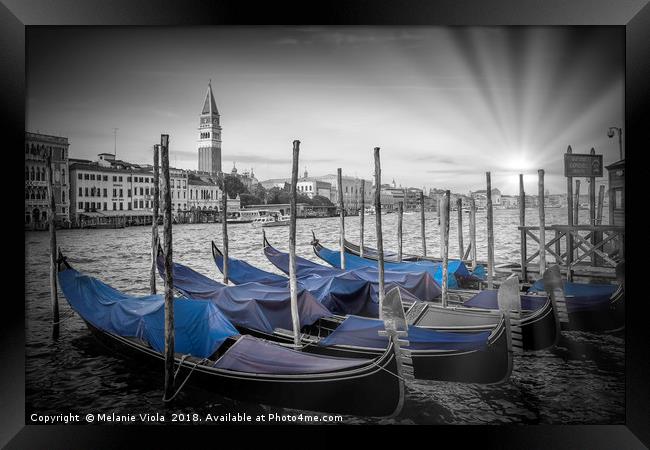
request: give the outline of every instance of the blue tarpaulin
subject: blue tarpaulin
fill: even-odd
[[[290,294],[288,287],[263,285],[259,283],[249,283],[233,286],[226,286],[178,263],[173,263],[174,288],[191,298],[207,300],[213,302],[230,321],[238,326],[265,332],[272,333],[275,328],[292,329]],[[307,325],[312,324],[321,318],[331,316],[331,312],[321,304],[305,289],[298,289],[298,311],[301,325]],[[159,273],[164,274],[163,257],[159,255],[157,260]]]
[[[499,309],[498,302],[498,290],[482,290],[473,297],[463,302],[463,306],[489,309]],[[534,295],[520,295],[521,307],[522,310],[534,311],[543,307],[547,300],[547,297]]]
[[[608,307],[612,294],[617,290],[618,286],[611,284],[594,284],[567,282],[563,280],[563,288],[568,313],[574,312]],[[540,292],[544,291],[544,284],[543,280],[538,280],[529,288],[529,292]]]
[[[368,364],[368,359],[340,358],[303,353],[268,342],[244,335],[217,361],[214,367],[243,372],[252,373],[291,374],[322,373],[348,369]]]
[[[97,328],[110,333],[125,337],[136,337],[149,343],[154,350],[164,352],[164,298],[160,295],[154,295],[138,297],[129,296],[92,277],[84,275],[73,269],[67,269],[59,273],[59,281],[61,289],[72,308],[85,320]],[[208,357],[218,349],[227,337],[239,334],[235,328],[214,304],[205,301],[184,299],[174,299],[175,352],[201,357]]]
[[[440,288],[429,274],[421,271],[417,273],[398,272],[386,270],[384,274],[385,292],[397,286],[401,291],[403,300],[412,300],[429,301],[438,297],[441,292]],[[373,302],[378,303],[379,275],[376,267],[362,267],[344,271],[338,268],[325,266],[300,257],[296,257],[297,275],[300,279],[312,276],[317,277],[345,276],[368,281],[371,285],[371,295]],[[289,258],[287,253],[282,252],[268,245],[264,250],[265,255],[278,269],[285,273],[289,272]]]
[[[385,271],[390,271],[416,273],[426,272],[440,285],[442,282],[442,264],[438,262],[428,261],[417,261],[413,262],[384,262]],[[471,279],[472,275],[462,261],[458,260],[449,260],[448,267],[448,284],[449,288],[459,288],[457,278]],[[355,269],[371,267],[377,267],[377,261],[366,259],[346,252],[346,269]],[[317,255],[329,264],[340,269],[340,252],[331,250],[321,246],[317,250]]]
[[[408,349],[419,350],[481,350],[487,347],[490,331],[459,332],[439,331],[412,326],[408,326],[408,337],[404,338],[409,341]],[[388,344],[387,337],[379,336],[378,332],[385,329],[383,321],[355,316],[349,316],[335,331],[320,341],[319,345],[325,346],[338,345],[346,345],[370,348],[386,348]]]
[[[355,314],[373,316],[378,316],[377,302],[373,300],[370,290],[372,286],[367,282],[352,275],[340,271],[326,276],[309,275],[303,276],[298,275],[298,285],[308,291],[330,311],[336,314]],[[289,279],[285,276],[275,274],[257,268],[244,261],[229,257],[228,271],[230,280],[236,284],[251,282],[260,283],[271,286],[289,287]],[[217,254],[213,257],[219,270],[223,271],[223,255]]]

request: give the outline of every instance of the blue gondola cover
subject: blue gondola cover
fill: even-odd
[[[568,282],[563,281],[563,288],[566,301],[566,306],[569,313],[594,309],[607,308],[609,305],[611,297],[619,286],[612,284],[595,284]],[[543,280],[538,280],[529,288],[529,292],[544,292],[544,284]]]
[[[164,299],[162,295],[153,295],[137,297],[127,295],[90,276],[84,275],[73,269],[67,269],[59,273],[59,281],[61,289],[72,308],[85,320],[97,328],[119,336],[140,338],[150,344],[154,350],[164,352]],[[214,304],[198,300],[174,299],[175,352],[201,357],[208,357],[218,349],[227,337],[239,335],[235,328]]]
[[[409,344],[406,348],[416,350],[481,350],[486,348],[490,332],[486,331],[460,332],[437,331],[409,325],[407,339]],[[319,342],[321,346],[342,345],[357,346],[371,348],[386,348],[388,341],[387,337],[380,336],[378,332],[384,329],[384,324],[382,320],[353,316],[348,316],[336,330]]]
[[[188,297],[196,299],[208,300],[215,304],[221,311],[233,324],[255,330],[271,333],[277,328],[292,329],[290,294],[288,287],[278,286],[270,286],[252,282],[234,286],[227,286],[209,278],[181,264],[173,263],[174,288],[178,290]],[[322,317],[328,317],[333,314],[320,303],[305,289],[299,289],[298,296],[298,311],[301,325],[312,324]],[[159,273],[164,274],[163,257],[159,256],[157,261]]]

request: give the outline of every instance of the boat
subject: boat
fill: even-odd
[[[510,312],[515,314],[513,319],[516,326],[521,328],[522,350],[531,351],[542,350],[556,345],[560,337],[560,317],[558,312],[559,307],[556,303],[564,301],[541,292],[531,292],[529,293],[520,293],[518,302]],[[448,309],[441,306],[439,297],[441,290],[427,272],[411,273],[386,271],[384,272],[386,283],[404,288],[412,296],[403,302],[413,310],[408,314],[415,315],[414,310],[427,315],[427,320],[431,320],[434,316],[443,314],[439,311]],[[486,290],[450,289],[448,295],[448,301],[457,313],[478,312],[497,312],[500,308],[498,301],[498,290]],[[296,275],[301,280],[313,274],[322,280],[333,274],[354,274],[378,285],[378,270],[374,267],[364,267],[346,271],[336,268],[324,266],[300,257],[296,257]],[[288,275],[288,255],[272,247],[264,235],[264,254],[273,265]],[[433,286],[423,290],[412,290],[413,278],[404,277],[423,277],[431,278]],[[247,268],[239,269],[242,263],[237,262],[232,265],[243,272],[243,279],[252,280],[264,278]],[[215,247],[213,243],[213,255],[221,271],[220,255],[215,255]],[[437,324],[441,326],[441,319],[437,319]]]
[[[195,385],[232,399],[304,410],[368,416],[390,416],[398,413],[403,403],[404,388],[393,340],[372,359],[331,357],[303,352],[253,336],[240,334],[214,303],[202,300],[175,298],[174,302],[176,375]],[[83,274],[72,268],[60,252],[58,262],[58,277],[61,289],[72,309],[81,317],[92,334],[112,351],[156,363],[162,370],[164,361],[164,299],[162,295],[136,297],[125,294],[95,278]]]
[[[260,217],[260,212],[256,210],[242,210],[236,211],[228,212],[227,221],[228,224],[251,223],[256,219]]]
[[[502,312],[486,311],[468,315],[449,309],[446,316],[431,313],[415,308],[407,311],[409,345],[405,349],[409,351],[411,362],[407,367],[412,367],[415,378],[487,384],[500,383],[509,378],[512,370],[511,340],[508,330],[509,323]],[[251,281],[233,286],[226,286],[199,273],[181,264],[173,262],[174,287],[182,294],[190,298],[199,298],[214,302],[242,332],[276,342],[289,343],[293,341],[293,333],[282,327],[275,327],[274,320],[290,321],[289,310],[276,307],[272,310],[277,314],[266,318],[255,305],[260,294],[272,292],[285,299],[290,298],[288,285],[271,281],[268,285]],[[383,328],[383,322],[378,319],[354,315],[339,315],[329,312],[318,317],[313,315],[311,321],[301,319],[301,341],[304,345],[304,351],[339,357],[375,357],[385,351],[387,340],[377,335]],[[299,304],[302,308],[317,309],[313,303],[318,301],[306,290],[302,282],[299,286]],[[161,271],[162,258],[159,254],[158,266]],[[459,319],[464,321],[463,326],[459,326]],[[397,288],[388,292],[400,292]]]
[[[547,284],[554,283],[551,287],[560,290],[557,294],[563,298],[566,306],[561,322],[562,329],[571,330],[596,331],[612,331],[624,328],[625,322],[624,261],[620,261],[616,267],[617,284],[589,283],[581,283],[562,280],[559,268],[546,269],[543,279],[537,281],[529,288],[527,292],[536,292],[547,289]]]
[[[442,262],[423,258],[413,259],[404,259],[400,262],[393,258],[391,253],[383,253],[389,257],[384,262],[385,270],[410,273],[427,272],[440,286],[442,283]],[[470,271],[463,261],[455,259],[448,259],[448,275],[447,279],[449,288],[469,287],[481,283],[484,278],[483,266],[479,266],[474,271]],[[354,269],[377,266],[377,251],[367,247],[368,254],[364,249],[364,257],[359,256],[349,251],[345,243],[346,269]],[[340,252],[331,250],[322,246],[312,230],[313,239],[311,243],[315,254],[334,268],[340,268]]]
[[[270,215],[255,219],[252,223],[253,226],[270,227],[285,226],[289,226],[290,222],[290,216],[282,215]]]

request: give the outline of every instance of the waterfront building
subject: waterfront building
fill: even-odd
[[[231,171],[230,176],[235,177],[241,181],[243,185],[247,188],[250,193],[253,187],[259,183],[255,177],[252,169],[246,170],[239,174],[234,162],[233,167]]]
[[[519,206],[519,197],[514,195],[502,195],[501,198],[501,207],[504,209],[517,209]]]
[[[332,185],[328,182],[309,177],[306,169],[303,177],[298,180],[296,188],[298,193],[305,195],[311,198],[318,195],[331,200]]]
[[[360,195],[360,188],[362,180],[356,177],[342,175],[343,202],[345,211],[354,212],[358,211],[361,200]],[[329,183],[331,187],[329,199],[338,206],[338,187],[337,174],[327,174],[329,175],[312,177],[313,180]],[[372,180],[364,180],[364,201],[367,206],[373,203],[373,184]]]
[[[605,167],[608,171],[608,180],[609,186],[608,193],[609,219],[610,225],[619,226],[625,226],[625,160],[623,159]]]
[[[486,208],[487,204],[487,190],[483,189],[478,191],[470,192],[470,194],[475,200],[476,207],[482,209]],[[491,191],[491,198],[493,207],[500,206],[501,204],[501,193],[499,189],[493,188]]]
[[[221,160],[221,134],[220,117],[213,94],[211,86],[211,82],[209,82],[204,104],[200,116],[199,137],[197,145],[198,149],[198,170],[202,172],[206,172],[213,176],[217,175],[222,171]]]
[[[205,172],[189,172],[187,180],[188,186],[188,197],[187,201],[188,209],[192,211],[219,211],[222,192],[219,186],[217,178]]]
[[[50,200],[48,191],[46,159],[48,155],[52,156],[51,162],[56,212],[55,222],[60,225],[68,226],[70,222],[70,193],[68,152],[69,144],[68,139],[64,137],[25,132],[25,207],[24,224],[27,229],[43,229],[47,227]]]
[[[78,226],[82,226],[87,223],[95,223],[100,220],[119,217],[128,224],[141,224],[151,222],[151,212],[153,205],[153,174],[150,168],[115,159],[114,155],[110,153],[100,153],[97,161],[78,159],[70,159],[70,189],[71,193],[70,214],[71,220]]]

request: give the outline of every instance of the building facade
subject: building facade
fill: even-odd
[[[369,180],[362,180],[356,177],[346,176],[342,176],[343,201],[345,210],[351,212],[356,212],[360,208],[361,200],[360,195],[361,191],[360,187],[362,182],[364,183],[364,201],[367,206],[373,203],[373,183]],[[329,183],[331,187],[329,199],[336,205],[338,205],[338,185],[337,174],[327,174],[329,175],[313,177],[313,180]]]
[[[222,192],[218,184],[217,179],[206,173],[188,173],[188,200],[187,204],[189,210],[193,211],[197,210],[208,211],[219,211],[222,198]]]
[[[98,217],[123,217],[128,220],[143,223],[147,217],[150,222],[154,194],[153,175],[150,169],[120,160],[116,160],[113,154],[107,153],[98,154],[98,160],[94,161],[75,159],[70,159],[70,179],[71,201],[70,211],[71,219],[75,224],[80,225],[83,220]]]
[[[200,116],[199,137],[197,145],[198,151],[198,170],[215,176],[222,171],[221,160],[221,134],[220,117],[218,112],[210,83],[209,83],[202,111]]]
[[[24,224],[27,229],[43,229],[47,226],[50,203],[48,188],[48,172],[46,164],[47,158],[51,154],[51,163],[56,212],[55,222],[66,227],[70,222],[70,193],[68,153],[69,143],[66,137],[55,136],[26,132],[25,137],[25,207]]]

